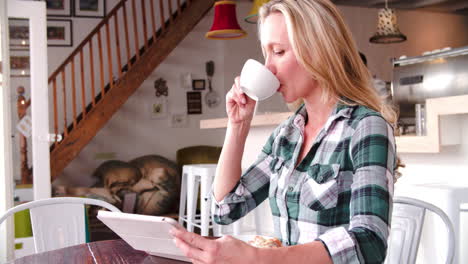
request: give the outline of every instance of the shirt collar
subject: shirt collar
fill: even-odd
[[[354,109],[354,106],[352,102],[348,100],[337,101],[324,127],[326,131],[330,125],[337,119],[340,117],[343,117],[348,119],[351,118],[352,113]],[[302,131],[303,131],[306,122],[308,118],[306,108],[304,102],[296,112],[293,120],[293,124]]]

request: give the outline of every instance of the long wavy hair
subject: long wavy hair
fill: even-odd
[[[285,18],[289,39],[298,62],[316,79],[323,89],[323,100],[335,99],[345,104],[353,104],[341,98],[347,98],[356,103],[370,108],[381,113],[384,118],[395,128],[397,117],[395,110],[378,95],[371,82],[372,76],[360,57],[358,50],[350,32],[337,8],[328,0],[272,0],[260,7],[258,24],[259,32],[266,18],[273,12],[281,12]]]
[[[260,35],[262,26],[267,17],[274,12],[280,12],[285,18],[289,39],[298,62],[304,67],[321,86],[323,90],[323,102],[334,99],[344,104],[350,105],[357,104],[362,105],[381,113],[384,119],[396,130],[397,114],[393,107],[378,95],[371,82],[372,77],[367,67],[362,61],[351,33],[335,5],[328,0],[271,0],[259,9],[258,30]],[[397,167],[403,166],[398,157]],[[397,176],[400,174],[396,170]]]

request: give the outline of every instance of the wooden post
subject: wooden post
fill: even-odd
[[[20,164],[21,175],[21,184],[32,184],[32,170],[28,167],[27,144],[27,140],[25,136],[21,133],[19,133],[20,157],[21,166]],[[17,107],[18,117],[20,121],[26,114],[27,108],[29,107],[30,101],[27,101],[24,96],[25,89],[22,85],[17,88],[18,97],[17,98]]]

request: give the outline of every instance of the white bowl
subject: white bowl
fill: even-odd
[[[257,101],[261,101],[266,99],[270,97],[275,94],[278,89],[280,85],[279,81],[274,74],[258,61],[252,59],[248,59],[245,63],[242,69],[240,79],[240,84],[242,91],[246,94],[251,98]]]

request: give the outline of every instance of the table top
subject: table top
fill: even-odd
[[[185,264],[188,262],[184,262],[150,255],[143,251],[135,250],[123,240],[120,239],[116,240],[108,240],[88,243],[41,253],[23,257],[15,260],[10,263],[19,264],[28,263],[26,264],[45,263],[51,264],[60,263],[74,263],[85,264],[89,263],[98,264],[127,264],[138,264],[140,263],[149,264],[153,263],[158,264]]]

